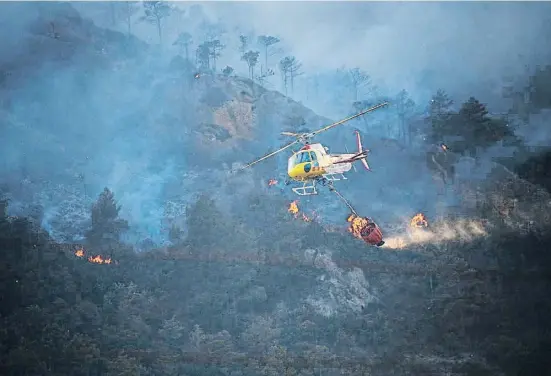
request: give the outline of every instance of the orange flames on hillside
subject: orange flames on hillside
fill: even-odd
[[[314,218],[310,217],[305,214],[300,212],[298,205],[298,201],[296,200],[289,204],[288,212],[292,214],[293,214],[294,218],[299,219],[301,219],[306,222],[312,222]]]
[[[91,263],[104,264],[110,264],[113,262],[111,258],[104,258],[99,255],[95,255],[97,256],[90,256],[86,259]],[[74,252],[75,256],[80,257],[78,258],[83,258],[86,256],[85,255],[83,248],[79,249]]]
[[[422,213],[418,213],[411,219],[410,224],[411,227],[418,228],[428,227],[428,222],[426,216]]]

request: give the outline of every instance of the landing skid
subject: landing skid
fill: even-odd
[[[322,176],[327,181],[334,182],[332,181],[349,180],[343,175],[345,174],[327,174]]]
[[[292,188],[292,191],[296,194],[300,196],[302,196],[317,195],[318,193],[316,187],[316,183],[318,183],[314,180],[305,181],[302,187],[298,187]]]
[[[316,187],[319,182],[323,186],[327,186],[332,191],[334,190],[333,183],[335,181],[344,180],[348,180],[344,175],[340,174],[340,178],[333,174],[331,175],[325,175],[321,178],[318,178],[314,180],[308,180],[304,182],[302,187],[296,187],[291,189],[296,195],[302,196],[317,195],[318,193]]]

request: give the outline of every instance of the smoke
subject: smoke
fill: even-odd
[[[131,242],[147,237],[161,243],[167,238],[161,223],[168,192],[184,201],[198,191],[212,188],[214,172],[197,171],[200,176],[188,185],[177,183],[212,155],[198,155],[190,145],[201,126],[212,124],[211,111],[202,104],[211,94],[206,76],[200,83],[204,89],[190,89],[183,74],[169,70],[169,62],[178,52],[172,44],[181,31],[193,33],[195,46],[204,38],[204,21],[225,23],[224,48],[217,68],[231,64],[239,75],[247,76],[247,67],[238,54],[239,33],[248,34],[254,41],[259,34],[280,36],[283,53],[268,57],[277,73],[277,61],[284,55],[295,55],[303,64],[304,75],[299,78],[292,96],[323,114],[343,116],[351,109],[350,85],[337,82],[331,73],[343,65],[367,70],[384,95],[406,87],[419,103],[439,86],[462,96],[477,95],[477,82],[523,71],[525,65],[542,61],[541,48],[535,48],[546,36],[545,24],[548,4],[498,3],[489,4],[393,3],[253,3],[217,2],[193,8],[193,3],[176,4],[186,12],[168,19],[163,32],[163,46],[159,50],[123,33],[110,33],[79,17],[68,3],[1,3],[0,20],[11,36],[0,41],[3,80],[0,89],[2,125],[0,176],[16,191],[20,180],[29,179],[35,192],[42,191],[46,228],[52,228],[51,220],[61,208],[77,206],[60,204],[67,199],[55,193],[59,186],[79,187],[79,211],[85,210],[106,185],[113,190],[133,231]],[[435,215],[437,190],[422,164],[410,154],[385,150],[379,141],[392,119],[385,108],[354,124],[369,127],[376,121],[381,127],[373,127],[364,145],[374,151],[369,155],[373,174],[358,173],[341,185],[343,195],[352,199],[359,212],[391,224],[398,215],[426,210],[430,218]],[[298,104],[275,94],[261,106],[273,111],[259,120],[263,130],[280,130],[286,113],[297,112]],[[94,2],[74,4],[99,25],[126,32],[126,24],[110,25],[109,4]],[[312,200],[312,208],[328,220],[346,217],[335,198]],[[158,42],[155,27],[138,21],[140,9],[133,18],[134,35],[155,46]],[[342,98],[339,104],[329,103],[318,95],[307,94],[307,80],[320,74],[319,92]],[[344,151],[345,132],[333,131],[326,138],[333,152]],[[253,147],[262,151],[282,141],[267,133]],[[10,210],[23,210],[18,203],[33,201],[34,193],[19,192]],[[324,122],[307,111],[303,113],[308,127],[317,128]],[[50,21],[57,25],[58,39],[48,35]],[[235,188],[246,195],[248,182],[238,181]],[[271,87],[281,89],[278,75],[271,78]],[[234,153],[243,159],[251,154],[241,148]],[[445,200],[449,206],[458,199],[450,192]],[[218,153],[223,147],[207,146],[203,149]],[[283,171],[286,156],[282,153],[279,165]]]
[[[460,219],[456,221],[450,220],[444,221],[428,228],[411,228],[403,234],[391,236],[385,239],[385,244],[381,247],[391,249],[401,249],[408,248],[412,246],[427,245],[429,244],[439,246],[451,241],[470,242],[478,238],[487,236],[489,229],[487,225],[479,221],[468,219]]]

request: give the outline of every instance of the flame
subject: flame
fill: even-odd
[[[426,216],[422,213],[418,213],[412,218],[410,222],[410,226],[414,228],[419,228],[428,227],[428,222]]]
[[[277,184],[278,182],[278,181],[274,179],[270,179],[268,182],[268,186],[272,186]]]
[[[109,258],[103,258],[99,255],[97,255],[93,257],[89,256],[88,261],[92,263],[105,264],[111,264],[112,260]]]
[[[312,211],[312,216],[309,216],[304,213],[300,213],[300,212],[297,199],[289,204],[288,212],[292,214],[293,214],[294,218],[296,219],[300,219],[306,222],[313,222],[317,217],[316,213]]]
[[[98,255],[94,256],[90,256],[86,259],[91,263],[104,264],[110,264],[113,262],[111,258],[107,257],[108,258],[103,258],[102,256]],[[75,256],[81,258],[85,257],[85,252],[83,248],[80,248],[74,251]]]
[[[298,204],[296,199],[295,201],[291,202],[288,209],[288,212],[292,214],[296,217],[299,211]]]
[[[369,223],[369,220],[365,218],[359,217],[354,214],[351,214],[347,219],[347,220],[350,224],[349,228],[348,226],[348,231],[355,237],[359,239],[362,239],[361,232],[361,230],[365,228]]]

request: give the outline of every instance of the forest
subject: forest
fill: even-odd
[[[236,33],[229,47],[224,23],[200,22],[201,6],[177,7],[167,1],[104,3],[96,7],[114,30],[97,26],[69,3],[38,3],[5,10],[23,9],[30,21],[21,23],[27,39],[11,52],[0,43],[0,123],[2,128],[0,194],[0,374],[5,375],[252,375],[540,375],[550,369],[551,259],[551,194],[549,138],[536,145],[530,137],[542,128],[545,136],[551,110],[551,61],[503,84],[501,97],[508,110],[494,112],[475,92],[459,101],[438,84],[424,103],[417,103],[406,89],[390,95],[359,67],[340,68],[329,78],[309,73],[280,36]],[[232,182],[227,176],[229,165],[242,163],[280,142],[276,135],[282,130],[314,129],[328,121],[305,106],[316,96],[316,85],[343,82],[334,95],[345,99],[339,109],[344,116],[383,100],[392,102],[387,112],[352,124],[364,135],[378,134],[377,165],[388,155],[387,163],[428,176],[412,182],[381,176],[383,190],[392,191],[390,184],[404,185],[382,204],[387,212],[393,198],[421,202],[420,197],[445,205],[447,194],[461,201],[460,210],[449,205],[444,214],[431,216],[432,237],[394,249],[369,247],[347,233],[343,210],[334,210],[328,200],[300,201],[298,214],[289,209],[293,196],[266,183],[278,168],[278,161],[268,163]],[[453,181],[441,183],[441,174],[430,161],[431,147],[444,144],[450,151],[446,164]],[[197,28],[175,32],[167,26],[183,12],[197,21]],[[131,34],[139,23],[153,27],[155,39],[146,43]],[[360,177],[346,192],[357,197],[375,195]],[[470,235],[458,217],[486,225],[483,237]],[[238,49],[239,69],[223,54],[230,48]],[[380,217],[385,226],[396,218]]]

